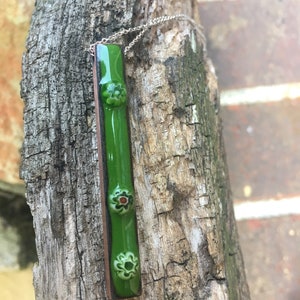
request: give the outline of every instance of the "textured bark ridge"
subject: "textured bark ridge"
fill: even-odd
[[[135,184],[139,197],[139,225],[142,262],[144,262],[144,291],[145,299],[217,299],[248,299],[248,290],[243,271],[243,265],[234,223],[224,153],[218,109],[219,105],[216,82],[209,62],[196,40],[193,34],[179,39],[177,31],[172,38],[172,44],[165,41],[160,46],[162,50],[151,48],[146,66],[136,65],[132,68],[133,73],[128,76],[135,78],[130,85],[135,87],[131,113],[132,119],[132,138],[134,142],[133,153],[135,169]],[[180,41],[176,50],[176,40]]]
[[[129,56],[126,63],[128,92],[130,96],[129,108],[134,176],[137,201],[137,214],[142,276],[142,295],[136,299],[248,299],[249,295],[232,212],[218,110],[218,98],[215,78],[198,38],[188,24],[175,22],[151,30]],[[25,103],[24,119],[25,127],[22,173],[27,189],[27,200],[33,215],[38,261],[34,269],[34,280],[36,299],[108,299],[104,268],[102,209],[101,205],[94,104],[93,97],[91,60],[87,51],[89,44],[123,27],[129,28],[133,19],[137,24],[157,15],[183,13],[192,14],[192,2],[171,1],[168,5],[155,1],[84,1],[37,1],[23,62],[22,96]]]

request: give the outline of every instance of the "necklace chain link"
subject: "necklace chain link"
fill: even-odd
[[[201,39],[204,39],[204,36],[202,32],[202,29],[193,19],[186,15],[182,14],[176,14],[178,15],[166,16],[162,16],[151,20],[147,23],[134,27],[126,29],[122,29],[118,32],[115,33],[108,37],[102,39],[90,45],[89,50],[90,54],[94,57],[95,47],[98,44],[105,44],[114,42],[126,35],[130,33],[141,31],[137,35],[124,49],[125,57],[132,47],[139,41],[146,31],[152,27],[156,26],[175,20],[185,20],[190,22],[194,26],[201,37]]]

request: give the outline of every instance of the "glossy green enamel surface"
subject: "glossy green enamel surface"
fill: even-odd
[[[104,118],[105,147],[107,166],[107,204],[110,216],[111,224],[111,251],[110,264],[112,281],[116,294],[120,297],[131,297],[139,294],[140,286],[140,266],[136,228],[135,210],[130,151],[127,117],[127,99],[122,57],[122,53],[119,45],[96,45],[96,54],[99,71],[100,99],[102,105]]]

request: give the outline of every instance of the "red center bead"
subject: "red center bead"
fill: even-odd
[[[128,200],[127,197],[122,196],[122,197],[119,198],[119,202],[122,204],[127,204]]]

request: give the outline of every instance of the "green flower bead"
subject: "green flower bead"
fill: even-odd
[[[115,82],[111,81],[112,82],[107,83],[102,86],[102,93],[103,101],[108,105],[113,107],[117,107],[126,104],[126,98],[127,94],[125,85],[119,82]]]
[[[133,196],[126,190],[116,189],[112,195],[110,195],[109,199],[109,203],[112,210],[121,215],[123,215],[130,211],[133,207]]]
[[[119,254],[114,261],[114,268],[117,273],[117,274],[120,279],[127,280],[134,278],[139,271],[139,260],[133,253],[128,251],[128,252]]]

